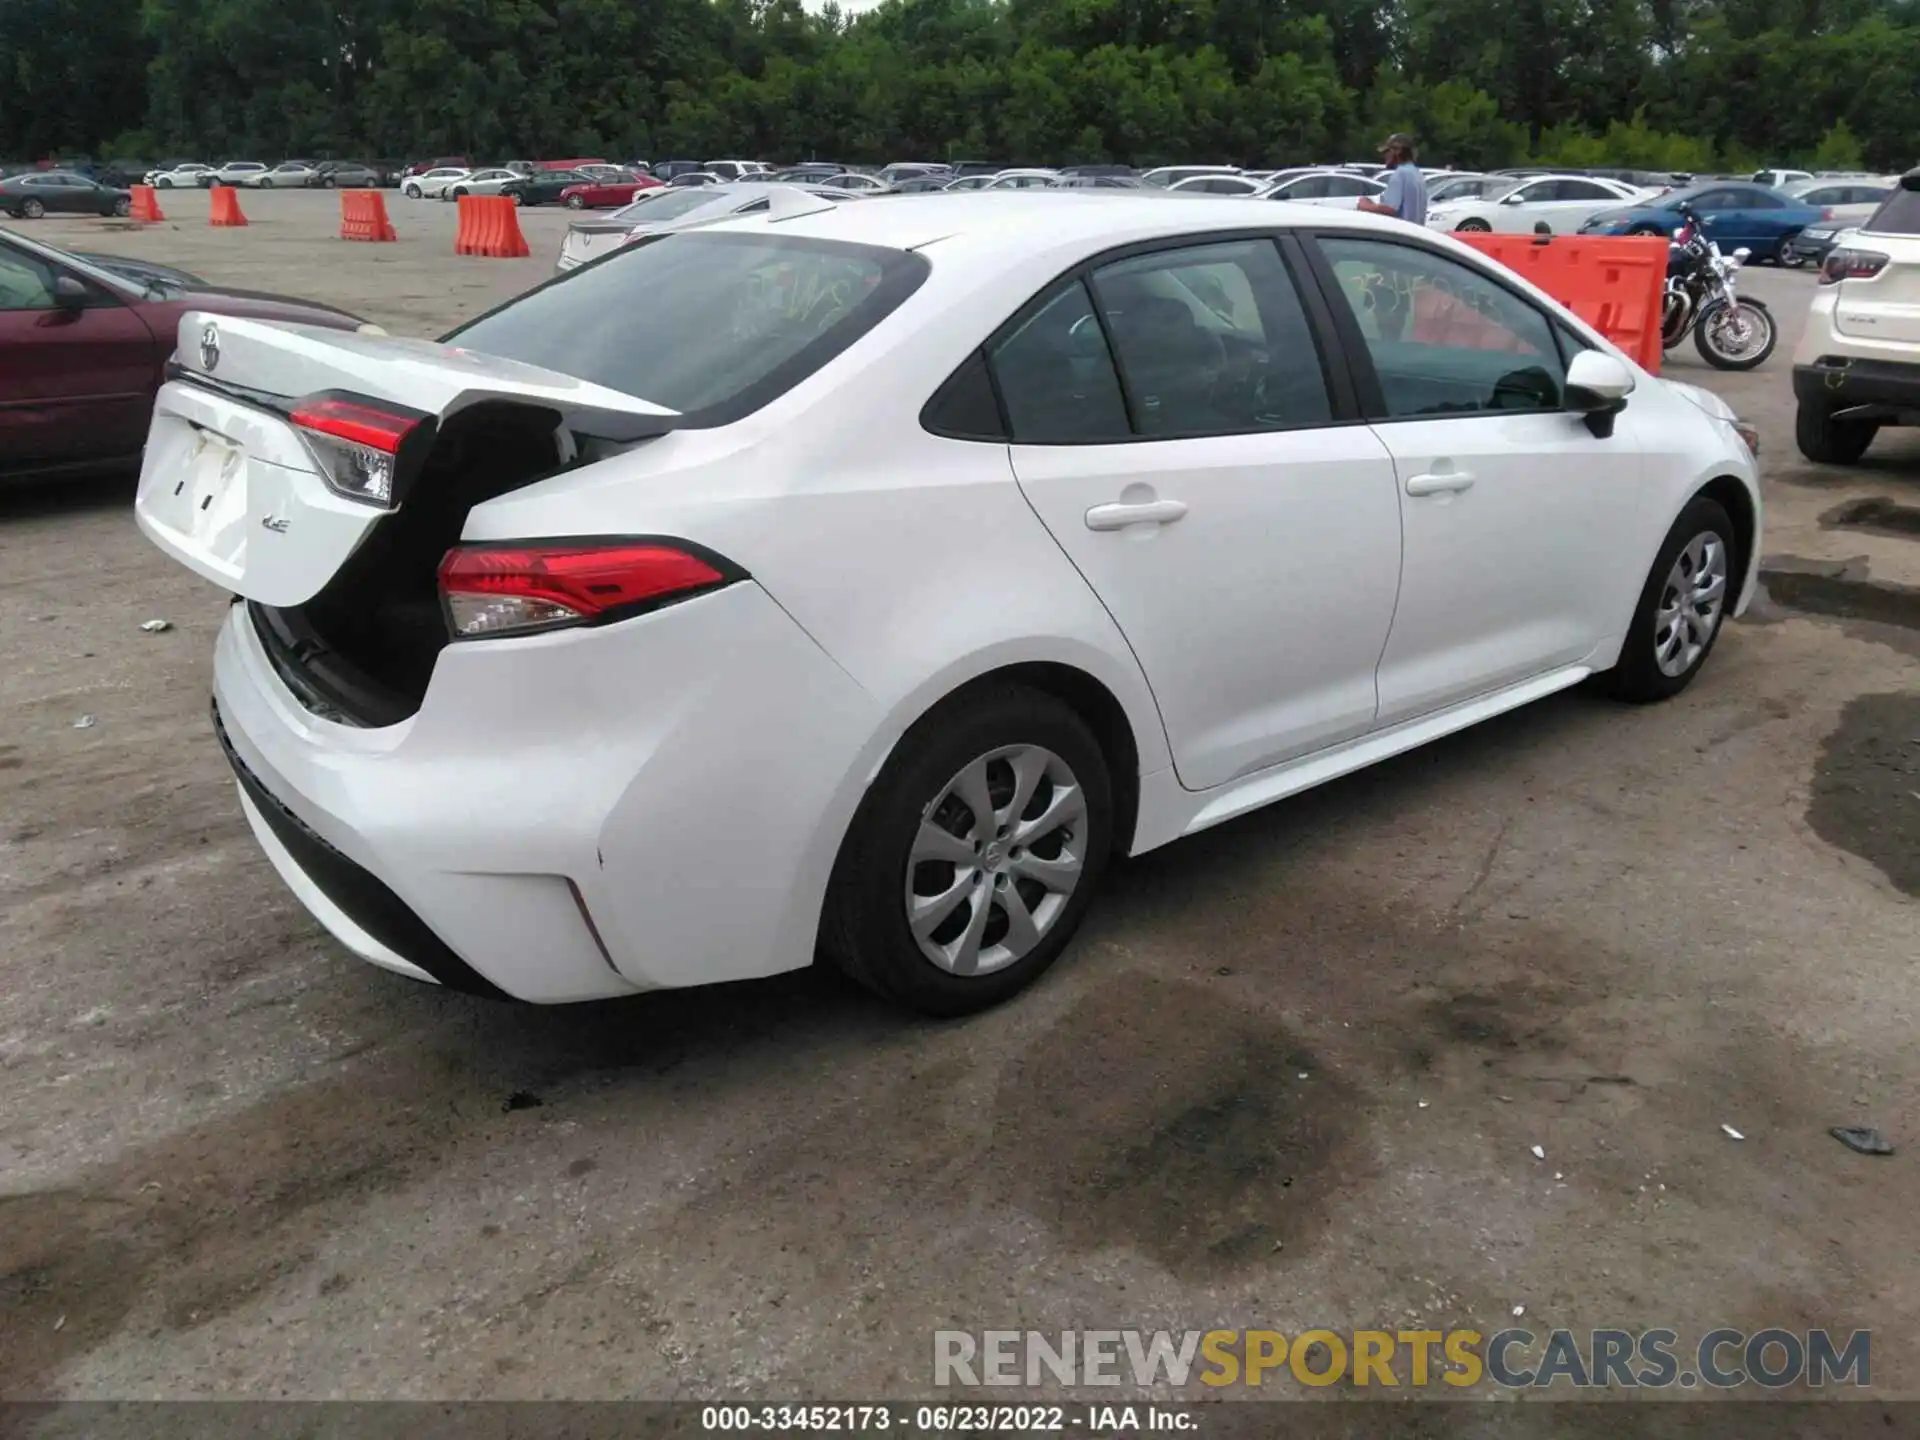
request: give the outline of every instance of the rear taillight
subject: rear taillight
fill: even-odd
[[[520,633],[623,618],[734,582],[742,573],[719,558],[665,541],[631,541],[587,545],[461,546],[446,553],[437,575],[450,630],[456,639]]]
[[[392,505],[401,448],[429,417],[422,413],[366,399],[336,394],[321,394],[296,402],[289,415],[312,451],[330,488],[348,498],[382,506]]]
[[[1888,265],[1889,257],[1882,253],[1842,247],[1830,251],[1823,264],[1818,278],[1820,284],[1833,284],[1845,280],[1860,280],[1875,278]]]

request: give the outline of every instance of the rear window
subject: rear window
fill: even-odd
[[[729,423],[776,399],[854,343],[917,289],[930,269],[926,259],[907,251],[798,237],[703,232],[670,234],[630,246],[549,282],[443,337],[447,343],[568,374],[682,412],[695,427]]]
[[[1920,235],[1920,191],[1903,187],[1894,190],[1862,228],[1868,232],[1889,235]]]
[[[651,223],[679,219],[697,210],[708,208],[723,210],[734,199],[733,192],[718,194],[703,188],[684,188],[670,191],[656,191],[615,212],[611,219]]]

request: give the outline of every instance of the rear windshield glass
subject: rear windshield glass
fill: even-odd
[[[1872,233],[1894,235],[1920,235],[1920,190],[1910,190],[1902,186],[1892,192],[1862,229]]]
[[[735,199],[732,191],[716,194],[710,190],[696,187],[662,191],[646,196],[615,212],[611,218],[618,220],[631,220],[652,223],[682,218],[696,210],[709,207],[720,211]]]
[[[728,423],[763,406],[819,369],[892,311],[922,283],[930,267],[924,258],[906,251],[799,237],[703,232],[670,234],[631,246],[556,279],[444,337],[451,344],[575,376],[681,412],[691,426]]]

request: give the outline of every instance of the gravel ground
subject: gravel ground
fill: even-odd
[[[966,1023],[931,1024],[898,1015],[824,973],[556,1011],[496,1005],[413,985],[351,960],[304,915],[254,848],[205,718],[211,647],[222,598],[141,540],[121,480],[0,493],[0,1396],[37,1397],[713,1398],[927,1394],[935,1328],[1505,1326],[1521,1304],[1531,1326],[1873,1328],[1876,1393],[1919,1392],[1920,1268],[1912,1242],[1920,1120],[1914,1047],[1920,784],[1920,635],[1860,615],[1811,616],[1772,602],[1729,630],[1702,680],[1673,704],[1634,710],[1571,693],[1119,868],[1083,937],[1024,1000]],[[43,221],[29,233],[340,304],[397,332],[432,334],[547,276],[566,217],[525,212],[531,260],[455,259],[452,207],[390,197],[399,244],[342,244],[325,194],[244,195],[248,229],[206,229],[204,195],[170,193],[165,226]],[[1782,316],[1781,353],[1751,376],[1717,376],[1684,351],[1670,372],[1717,388],[1763,427],[1772,507],[1792,526],[1830,505],[1833,480],[1792,455],[1788,358],[1812,282],[1772,271],[1750,279]],[[1889,504],[1913,499],[1920,447],[1896,437],[1868,478]],[[1892,1160],[1855,1156],[1826,1135],[1833,1124],[1876,1124],[1902,1147]]]

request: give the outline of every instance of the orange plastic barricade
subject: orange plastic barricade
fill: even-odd
[[[458,196],[458,225],[455,254],[510,258],[530,256],[530,249],[519,227],[517,210],[510,196]]]
[[[248,222],[237,203],[237,193],[232,186],[215,186],[210,189],[210,224],[217,227],[226,226],[246,226]]]
[[[131,217],[137,221],[151,223],[164,221],[166,217],[158,205],[154,188],[146,185],[132,185],[131,190]]]
[[[1663,353],[1661,333],[1662,306],[1669,247],[1665,237],[1543,236],[1459,233],[1455,236],[1503,264],[1567,307],[1652,373],[1658,373]]]
[[[340,190],[341,220],[340,238],[345,240],[391,242],[398,238],[386,212],[382,194],[376,190]]]

